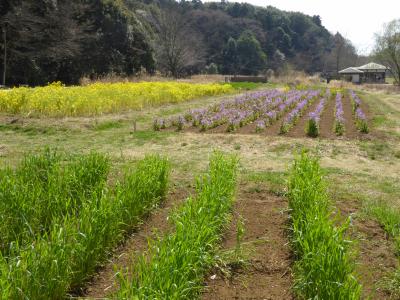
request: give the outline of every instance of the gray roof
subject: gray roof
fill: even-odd
[[[360,74],[364,72],[362,71],[357,68],[353,67],[348,67],[350,68],[347,68],[338,72],[341,74]]]
[[[365,65],[359,67],[356,69],[363,70],[387,70],[388,68],[382,65],[372,62],[370,63],[369,63]]]

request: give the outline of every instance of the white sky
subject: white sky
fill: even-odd
[[[400,0],[252,0],[234,1],[232,0],[228,2],[247,2],[256,5],[265,7],[269,5],[288,11],[299,11],[309,15],[320,15],[322,23],[328,30],[334,33],[338,31],[344,36],[352,41],[360,54],[368,54],[372,49],[374,42],[374,33],[381,31],[383,24],[400,17]]]

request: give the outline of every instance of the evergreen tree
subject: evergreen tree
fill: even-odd
[[[240,36],[237,42],[237,49],[239,65],[239,70],[240,74],[247,75],[257,75],[261,71],[265,69],[266,63],[266,55],[262,50],[259,42],[251,31],[244,31]]]

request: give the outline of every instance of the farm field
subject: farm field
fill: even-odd
[[[322,299],[395,299],[400,297],[400,267],[398,261],[400,233],[400,95],[359,89],[349,90],[327,86],[299,87],[260,85],[253,90],[241,91],[234,88],[214,94],[197,94],[180,101],[166,101],[155,105],[107,110],[97,114],[88,105],[81,114],[48,112],[4,111],[0,114],[0,215],[1,224],[0,255],[0,299],[60,299],[66,298],[155,299],[303,299],[318,296]]]

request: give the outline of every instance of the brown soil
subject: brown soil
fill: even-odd
[[[255,121],[250,123],[240,128],[236,131],[236,133],[241,134],[249,134],[256,133],[256,124],[257,120]]]
[[[345,131],[344,136],[348,138],[353,139],[357,138],[361,135],[360,134],[355,125],[355,120],[354,116],[352,112],[352,106],[350,98],[348,96],[344,97],[343,97],[342,101],[343,105],[345,124]]]
[[[105,266],[101,268],[97,274],[91,280],[82,293],[83,295],[82,299],[86,298],[91,299],[95,298],[99,299],[103,299],[118,287],[115,278],[116,270],[125,270],[131,265],[133,256],[142,253],[148,246],[148,238],[154,237],[156,233],[160,234],[168,232],[171,228],[171,226],[167,219],[168,215],[172,209],[190,194],[181,188],[177,188],[170,191],[165,202],[151,214],[137,230],[130,236],[126,242],[117,249],[115,251],[113,256]]]
[[[235,205],[235,217],[226,234],[223,244],[223,250],[235,249],[236,243],[236,231],[239,215],[244,218],[245,232],[242,243],[243,249],[250,249],[248,265],[246,264],[242,267],[231,265],[229,279],[217,270],[213,270],[207,275],[205,291],[202,296],[203,299],[292,299],[291,288],[292,284],[291,269],[291,253],[286,234],[286,222],[288,217],[285,211],[287,204],[286,200],[269,194],[266,187],[255,189],[248,185],[242,184],[239,191]]]
[[[305,131],[307,120],[308,122],[308,115],[315,110],[321,99],[317,97],[314,101],[302,114],[300,118],[296,123],[292,129],[290,129],[286,136],[295,137],[305,137],[306,135]]]
[[[336,136],[333,131],[334,121],[335,118],[334,115],[335,100],[331,97],[330,98],[327,102],[324,110],[321,115],[320,124],[320,137],[323,138],[336,138]]]
[[[282,117],[277,120],[271,125],[266,128],[262,133],[262,135],[273,136],[279,135],[280,133],[280,129],[282,122],[285,117],[287,113],[284,113]]]
[[[385,290],[381,288],[382,282],[385,278],[394,272],[398,267],[398,260],[395,254],[394,244],[388,238],[385,232],[377,222],[371,219],[365,219],[359,216],[360,206],[359,201],[348,201],[337,201],[337,205],[344,216],[351,216],[351,226],[349,232],[353,241],[357,241],[356,248],[357,252],[356,263],[356,272],[359,276],[359,280],[362,285],[362,299],[390,299],[390,294]]]
[[[219,126],[218,126],[209,130],[206,130],[205,133],[229,133],[227,132],[228,124],[224,124]]]

